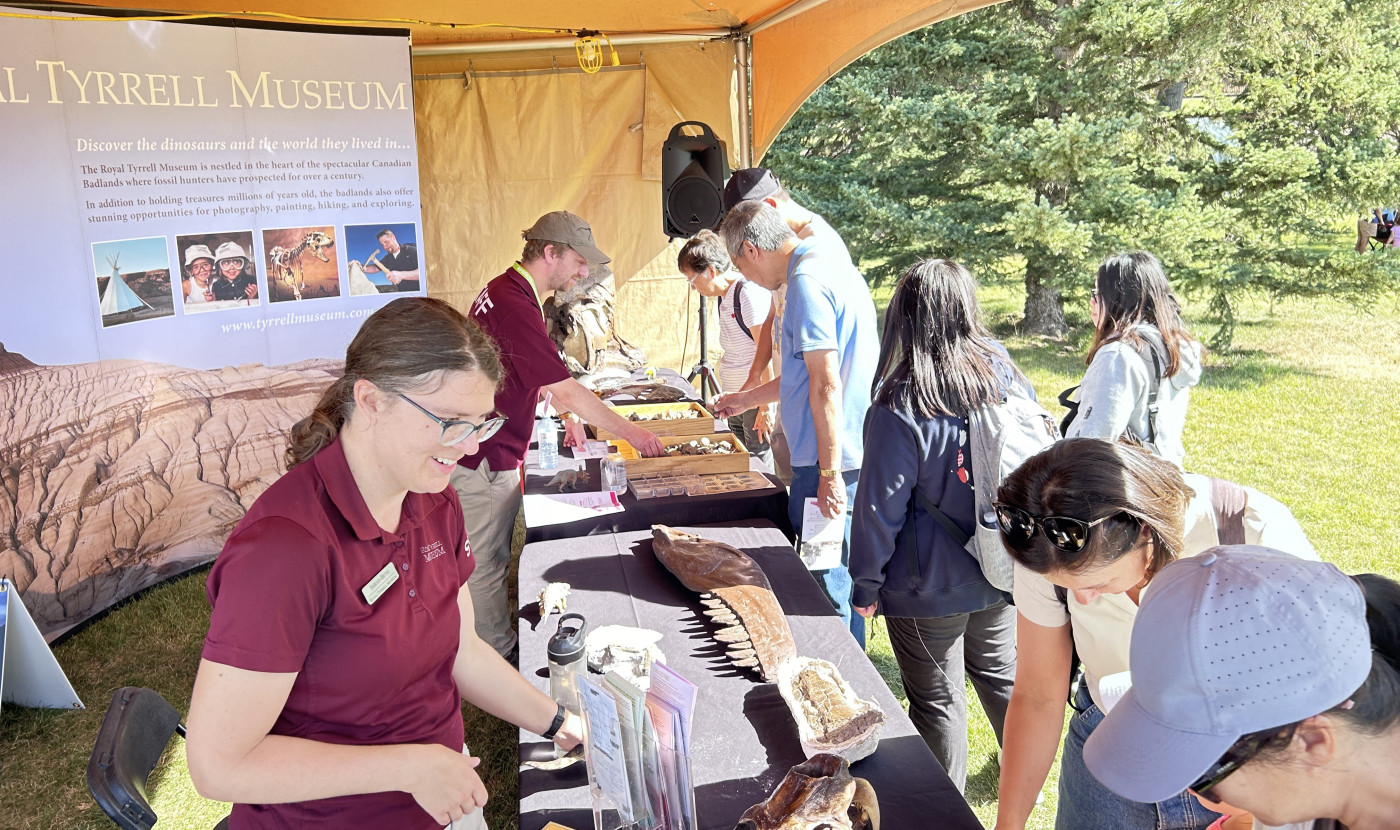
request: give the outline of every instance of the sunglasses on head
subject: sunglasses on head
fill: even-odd
[[[1069,553],[1078,553],[1086,546],[1091,529],[1116,515],[1116,513],[1088,522],[1074,518],[1057,516],[1035,517],[1023,509],[997,502],[995,508],[998,527],[1006,542],[1015,547],[1022,548],[1029,544],[1037,532],[1043,533],[1050,544],[1059,550]]]
[[[1215,802],[1220,801],[1213,792],[1214,788],[1245,764],[1259,754],[1265,747],[1282,740],[1290,740],[1296,727],[1291,726],[1284,729],[1267,730],[1246,735],[1237,740],[1222,756],[1222,757],[1191,785],[1188,789],[1205,799]]]

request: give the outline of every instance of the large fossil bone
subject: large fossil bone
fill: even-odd
[[[860,699],[834,665],[824,660],[799,656],[783,664],[779,671],[777,685],[798,726],[799,737],[805,753],[810,757],[820,753],[835,753],[852,762],[868,756],[875,750],[884,720],[884,714],[871,703]]]
[[[879,830],[879,809],[874,790],[866,780],[851,776],[846,759],[830,754],[818,754],[793,767],[767,800],[748,809],[738,821],[737,830]]]
[[[714,638],[727,646],[727,655],[735,665],[756,668],[765,681],[776,680],[780,664],[795,655],[795,646],[787,621],[764,573],[750,557],[731,546],[679,531],[663,525],[653,525],[653,549],[659,559],[688,589],[700,593],[705,615],[724,628]]]

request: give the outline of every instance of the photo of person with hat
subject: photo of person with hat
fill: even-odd
[[[460,499],[477,566],[469,582],[477,633],[486,643],[508,659],[515,653],[517,641],[506,586],[513,526],[522,502],[519,469],[534,433],[536,404],[542,391],[548,391],[559,410],[567,410],[622,437],[648,457],[664,453],[659,438],[617,414],[570,375],[547,331],[542,303],[546,294],[566,290],[589,273],[589,266],[611,261],[597,246],[588,222],[563,209],[544,215],[522,234],[525,242],[520,259],[484,287],[473,302],[468,316],[494,338],[501,352],[506,374],[495,396],[495,413],[508,419],[500,432],[475,452],[460,459],[451,479]]]
[[[214,283],[213,292],[215,299],[223,301],[230,300],[246,300],[250,302],[258,297],[258,287],[256,278],[251,272],[249,259],[243,246],[236,242],[229,241],[220,245],[215,252],[215,261],[219,276]]]
[[[214,267],[214,255],[207,245],[197,244],[184,249],[184,266],[185,276],[182,287],[183,302],[186,306],[211,302],[215,299],[212,287],[212,282]]]
[[[1376,574],[1349,576],[1331,564],[1298,559],[1268,548],[1242,545],[1217,547],[1165,566],[1146,591],[1131,635],[1131,687],[1086,742],[1083,758],[1090,772],[1109,789],[1134,802],[1152,802],[1187,789],[1213,802],[1229,802],[1270,826],[1301,822],[1310,830],[1384,830],[1400,824],[1400,584]]]

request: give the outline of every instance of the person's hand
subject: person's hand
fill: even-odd
[[[571,413],[564,421],[564,446],[584,448],[587,437],[582,421],[575,415]]]
[[[258,297],[258,289],[256,283],[250,283],[245,289],[245,294],[248,299],[253,299]]]
[[[717,418],[727,418],[743,412],[752,407],[747,404],[747,393],[743,392],[718,395],[711,402],[712,410]]]
[[[769,443],[772,435],[775,418],[771,405],[759,406],[754,423],[754,432],[760,442]]]
[[[553,740],[557,747],[566,752],[572,750],[583,741],[583,728],[581,718],[572,712],[567,712],[565,720]]]
[[[877,603],[872,603],[871,605],[862,607],[858,606],[854,608],[862,617],[869,618],[873,618],[876,612],[877,607]]]
[[[488,800],[488,794],[475,769],[480,762],[479,758],[453,751],[439,744],[416,745],[422,749],[412,770],[408,790],[418,805],[442,825],[446,825],[477,809],[484,807]]]
[[[658,436],[638,426],[629,424],[627,432],[622,437],[638,451],[643,457],[657,457],[665,454],[664,446]]]
[[[211,288],[203,290],[204,297],[206,301],[211,302],[215,301],[215,297],[211,286]]]
[[[397,285],[405,278],[402,272],[389,270],[386,275],[386,277],[391,283]]]
[[[845,508],[846,493],[843,477],[838,475],[834,477],[821,476],[816,498],[822,515],[830,519],[834,519],[841,515]]]

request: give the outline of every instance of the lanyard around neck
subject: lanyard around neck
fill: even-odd
[[[537,286],[531,274],[518,262],[511,267],[528,282],[531,288],[543,321],[545,318]]]

